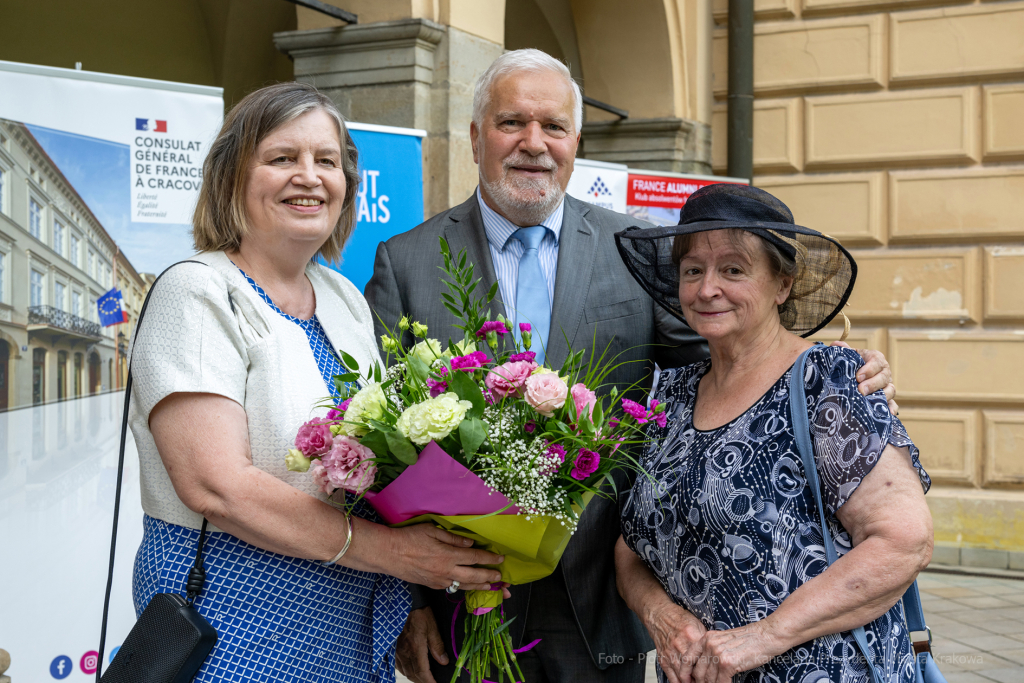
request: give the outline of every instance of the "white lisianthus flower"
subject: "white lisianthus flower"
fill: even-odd
[[[416,343],[410,351],[410,355],[417,358],[429,367],[442,355],[442,348],[440,343],[437,339],[429,338]]]
[[[342,434],[357,437],[365,435],[369,431],[365,426],[349,423],[354,422],[365,423],[369,419],[378,420],[382,419],[386,403],[386,399],[379,383],[371,383],[357,392],[352,398],[347,410],[343,413],[345,422],[338,425]]]
[[[304,456],[301,451],[294,449],[288,449],[286,457],[286,464],[288,471],[301,472],[306,472],[310,469],[311,459]]]
[[[462,340],[464,341],[453,343],[457,351],[457,355],[462,356],[468,355],[477,351],[477,344],[471,340]],[[443,357],[448,359],[452,358],[452,354],[450,350],[446,349],[443,353]]]
[[[554,370],[544,366],[540,365],[532,370],[531,375],[541,375],[545,374],[554,373]]]
[[[416,445],[423,446],[434,440],[442,439],[458,428],[472,405],[469,401],[460,400],[455,392],[447,392],[434,398],[411,406],[405,410],[399,418],[396,426],[399,432],[408,438]]]

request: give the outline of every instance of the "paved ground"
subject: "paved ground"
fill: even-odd
[[[1024,683],[1024,573],[999,572],[997,576],[980,576],[963,573],[941,573],[929,571],[920,575],[919,582],[927,622],[933,633],[933,654],[948,683]],[[648,668],[647,683],[656,682],[653,660]],[[398,674],[399,683],[406,683],[407,679]]]

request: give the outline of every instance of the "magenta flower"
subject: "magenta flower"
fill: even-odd
[[[656,424],[661,428],[665,428],[667,425],[667,413],[663,412],[661,413],[657,413],[652,416]]]
[[[447,382],[443,381],[438,381],[428,378],[427,383],[429,389],[431,398],[435,398],[440,395],[447,392],[448,388]]]
[[[338,410],[343,411],[341,412],[347,411],[353,399],[349,398],[344,401],[338,406]]]
[[[295,441],[295,446],[307,458],[317,457],[328,451],[332,446],[333,437],[330,430],[331,420],[314,417],[299,428]]]
[[[539,469],[540,474],[548,475],[552,475],[556,473],[564,462],[566,455],[565,448],[560,444],[550,444],[545,453],[546,462],[540,464]]]
[[[636,419],[639,424],[645,424],[648,420],[648,414],[645,408],[640,404],[629,399],[624,398],[621,402],[622,407],[625,412]]]
[[[528,333],[532,331],[531,323],[519,323],[519,327],[520,333]]]
[[[597,471],[600,463],[600,457],[598,453],[584,448],[580,448],[575,460],[571,476],[575,479],[582,481]]]
[[[524,425],[524,429],[527,433],[532,434],[535,432],[537,426],[535,421],[529,419]]]
[[[530,362],[534,362],[536,357],[536,352],[528,351],[524,352],[511,355],[508,362],[518,362],[523,361]]]
[[[504,323],[500,321],[486,321],[476,333],[478,338],[483,339],[491,332],[501,335],[508,334],[509,332]]]
[[[333,408],[328,411],[327,418],[325,419],[332,420],[338,420],[342,419],[343,415],[337,408]]]
[[[485,353],[479,351],[463,356],[452,357],[451,364],[452,369],[466,369],[470,370],[481,367],[486,363],[488,359]]]

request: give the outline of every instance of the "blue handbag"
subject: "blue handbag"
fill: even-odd
[[[807,482],[813,493],[818,512],[827,560],[830,567],[836,560],[837,555],[825,516],[808,420],[803,377],[807,357],[814,347],[801,354],[794,365],[790,380],[790,407],[797,446],[800,454]],[[915,674],[917,683],[946,683],[931,654],[931,634],[926,625],[916,579],[906,591],[902,598],[907,625],[915,655]],[[873,663],[868,647],[864,627],[859,627],[850,630],[868,666],[872,683],[881,683],[885,678]]]

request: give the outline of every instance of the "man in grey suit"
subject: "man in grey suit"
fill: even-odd
[[[445,238],[454,253],[464,249],[482,281],[481,292],[498,280],[501,293],[494,310],[516,320],[517,310],[510,302],[525,298],[524,285],[546,286],[550,303],[550,328],[544,347],[547,365],[559,368],[570,350],[593,349],[624,361],[606,380],[621,389],[649,377],[653,360],[668,368],[705,358],[707,346],[691,330],[660,310],[630,276],[616,250],[612,234],[638,222],[624,215],[599,208],[565,195],[580,137],[582,98],[565,65],[538,50],[516,50],[498,58],[476,84],[471,138],[481,184],[469,200],[378,246],[373,276],[364,292],[373,312],[392,327],[402,314],[429,325],[434,335],[445,340],[456,320],[441,304],[439,237]],[[557,570],[548,578],[512,588],[512,597],[505,601],[506,618],[516,617],[510,629],[516,647],[540,638],[543,643],[518,657],[527,681],[617,681],[639,683],[644,677],[643,654],[655,648],[645,626],[627,607],[615,589],[614,547],[621,530],[616,502],[596,497],[586,510]],[[418,683],[447,683],[453,675],[454,659],[445,651],[456,605],[444,591],[415,589],[413,609],[398,645],[399,670]],[[541,225],[542,240],[529,247],[520,233]],[[884,369],[872,391],[889,383],[884,359],[871,365]],[[526,283],[518,279],[519,272],[539,274],[544,283]],[[454,629],[461,643],[462,621]]]

